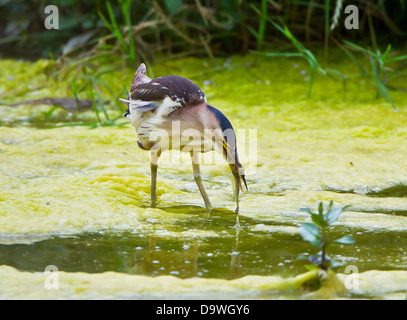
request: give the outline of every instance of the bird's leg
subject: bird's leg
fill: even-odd
[[[200,174],[199,154],[193,151],[191,153],[192,162],[193,172],[194,179],[198,187],[204,201],[205,205],[207,211],[212,211],[213,208],[211,204],[208,196],[203,186]]]
[[[158,165],[156,164],[151,163],[151,207],[155,208],[157,204],[156,189],[156,182]]]
[[[151,153],[151,160],[150,164],[151,170],[151,207],[155,208],[157,204],[156,187],[157,174],[158,166],[158,159],[162,151],[158,150],[152,150]]]
[[[239,210],[239,200],[240,182],[240,178],[239,174],[232,171],[233,175],[233,179],[232,183],[234,196],[234,200],[236,201],[236,207],[235,211],[236,217],[236,222],[234,227],[237,231],[237,235],[241,228],[239,218],[239,214],[238,216]]]
[[[233,193],[234,199],[236,202],[236,206],[235,213],[238,214],[239,212],[239,201],[240,177],[238,173],[232,171],[233,175],[232,185],[233,187]]]

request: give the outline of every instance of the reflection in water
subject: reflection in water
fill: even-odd
[[[230,266],[230,278],[237,278],[241,276],[241,264],[240,266],[241,258],[240,253],[238,249],[239,243],[239,234],[241,229],[240,228],[240,224],[238,228],[237,226],[235,230],[236,230],[235,243],[232,252],[230,253],[231,257]],[[238,216],[236,216],[237,224],[238,222]]]

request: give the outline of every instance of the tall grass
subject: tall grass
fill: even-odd
[[[64,17],[64,24],[57,34],[43,30],[43,21],[37,17],[43,14],[43,7],[49,3],[44,0],[37,0],[29,5],[18,5],[12,0],[3,0],[0,12],[3,18],[0,25],[4,31],[0,40],[6,52],[28,53],[32,56],[40,51],[43,56],[49,56],[50,52],[57,53],[63,51],[64,45],[77,36],[91,31],[95,34],[70,53],[102,46],[98,40],[105,43],[103,47],[111,46],[112,51],[118,53],[116,49],[132,63],[140,59],[146,60],[160,59],[166,56],[185,52],[195,55],[225,55],[250,50],[261,50],[268,46],[275,46],[276,34],[275,30],[266,30],[266,17],[278,17],[281,22],[289,28],[296,38],[302,41],[323,46],[327,56],[332,37],[354,41],[355,33],[351,34],[343,25],[343,7],[351,3],[340,0],[312,0],[308,1],[290,0],[273,1],[267,0],[226,1],[214,0],[209,1],[195,0],[119,0],[115,1],[73,0],[60,5],[60,15]],[[397,35],[400,40],[406,40],[407,0],[388,1],[378,0],[361,0],[352,4],[357,5],[361,12],[359,39],[370,41],[375,51],[382,36]],[[16,23],[16,15],[25,17],[27,23]],[[261,17],[251,14],[253,6],[262,12]]]
[[[324,62],[327,63],[329,46],[329,42],[330,22],[330,0],[325,0],[325,12],[324,27],[325,25],[324,32]]]
[[[312,88],[314,83],[315,73],[317,72],[325,76],[331,76],[334,74],[340,77],[344,82],[347,78],[340,72],[336,70],[332,69],[323,69],[319,64],[316,58],[313,53],[302,44],[290,31],[287,26],[281,26],[270,18],[262,16],[262,12],[259,11],[256,7],[252,6],[253,10],[256,12],[268,21],[288,39],[290,40],[297,52],[288,53],[286,52],[272,53],[268,52],[252,51],[252,53],[272,57],[299,57],[303,58],[309,62],[310,68],[310,79],[308,87],[307,96],[308,100],[311,96]]]
[[[260,18],[259,29],[257,36],[257,50],[261,50],[264,39],[265,32],[266,28],[266,24],[267,20],[266,21],[267,13],[267,0],[262,0],[261,3],[261,13],[262,13]]]
[[[375,52],[372,50],[366,49],[358,45],[348,41],[344,40],[344,43],[351,49],[363,53],[370,63],[372,70],[372,74],[375,84],[377,92],[377,96],[381,96],[393,106],[394,110],[399,111],[395,104],[390,95],[387,86],[386,88],[387,77],[385,77],[386,73],[392,73],[398,76],[398,71],[394,69],[389,67],[388,64],[394,62],[399,62],[407,59],[407,55],[401,55],[399,56],[391,55],[391,45],[389,44],[383,54],[378,48]]]
[[[109,20],[105,18],[102,12],[98,10],[98,16],[102,19],[106,26],[110,31],[112,35],[114,35],[120,46],[122,53],[128,56],[134,67],[136,64],[136,49],[132,30],[131,13],[131,8],[132,0],[119,0],[119,3],[124,20],[128,33],[128,44],[125,40],[123,36],[123,32],[120,28],[113,11],[110,1],[107,1],[106,4]]]

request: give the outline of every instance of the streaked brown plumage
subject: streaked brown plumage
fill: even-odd
[[[247,187],[244,171],[238,159],[235,133],[229,120],[218,110],[208,104],[202,90],[192,81],[183,77],[172,75],[151,79],[146,75],[146,66],[142,63],[134,76],[127,100],[120,99],[128,104],[128,109],[124,116],[130,119],[138,137],[138,146],[144,150],[151,150],[151,170],[152,174],[151,189],[151,205],[156,206],[156,178],[158,165],[157,161],[163,151],[171,149],[178,149],[184,152],[190,152],[193,164],[194,177],[205,203],[206,210],[211,210],[212,206],[204,188],[200,176],[199,153],[215,150],[216,144],[229,164],[234,178],[233,190],[237,205],[236,214],[239,210],[239,189],[242,189],[242,182]],[[166,132],[168,139],[167,143],[161,139],[156,138],[160,132]],[[182,134],[188,131],[187,140]],[[178,126],[179,130],[174,130],[174,124]]]

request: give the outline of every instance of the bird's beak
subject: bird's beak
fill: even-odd
[[[123,113],[123,117],[130,119],[130,113],[129,108],[124,115]],[[131,100],[127,100],[125,99],[119,98],[120,101],[124,103],[128,103],[127,104],[131,103]]]

